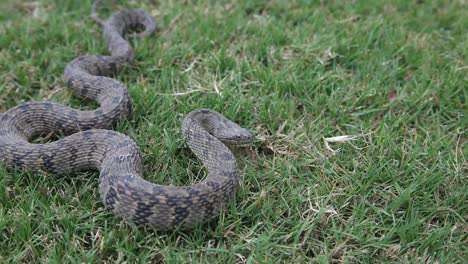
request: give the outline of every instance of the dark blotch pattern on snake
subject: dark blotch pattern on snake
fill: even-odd
[[[239,173],[235,157],[223,143],[248,143],[254,138],[248,131],[231,122],[215,111],[204,109],[195,110],[187,115],[183,122],[182,130],[188,145],[207,169],[208,174],[205,180],[191,186],[162,186],[145,181],[141,176],[143,171],[140,151],[136,143],[126,135],[107,129],[118,119],[127,117],[131,110],[131,100],[126,86],[118,80],[107,77],[118,72],[127,64],[134,60],[134,53],[126,39],[128,30],[136,25],[143,25],[145,30],[137,35],[148,35],[156,29],[156,23],[150,15],[140,9],[126,10],[113,13],[106,21],[101,21],[104,37],[111,56],[91,55],[77,57],[67,65],[64,71],[64,79],[76,95],[96,100],[101,106],[94,110],[78,110],[56,103],[47,101],[25,102],[0,114],[0,161],[10,167],[17,167],[32,170],[44,170],[58,174],[65,174],[85,170],[100,170],[99,191],[103,204],[116,215],[138,224],[146,224],[160,230],[168,230],[176,228],[189,228],[206,221],[219,214],[221,208],[232,198],[239,186]],[[60,133],[68,136],[56,141],[44,144],[33,144],[28,141],[36,135],[49,132]]]

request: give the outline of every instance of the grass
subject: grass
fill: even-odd
[[[466,1],[247,1],[105,1],[99,13],[103,17],[122,7],[142,7],[157,16],[161,28],[156,36],[131,41],[136,50],[136,62],[117,77],[127,84],[133,98],[134,114],[113,128],[131,136],[141,147],[144,156],[147,180],[164,184],[193,184],[204,172],[185,146],[180,131],[181,119],[191,110],[202,107],[214,109],[254,132],[259,140],[249,148],[236,151],[243,177],[242,186],[235,199],[217,219],[191,231],[157,232],[120,221],[104,208],[99,199],[96,172],[82,173],[68,177],[0,168],[0,263],[34,262],[113,262],[292,263],[371,263],[462,263],[467,260],[468,230],[466,141],[467,49]],[[33,2],[8,0],[0,2],[0,112],[29,100],[50,100],[81,108],[92,108],[93,104],[71,96],[61,77],[65,65],[79,54],[107,54],[99,26],[89,19],[90,2],[47,0]],[[344,134],[355,138],[335,138]]]

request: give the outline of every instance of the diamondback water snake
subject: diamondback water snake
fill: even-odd
[[[129,28],[140,24],[145,28],[141,35],[150,35],[156,28],[155,20],[147,13],[140,9],[126,9],[114,13],[106,20],[100,22],[103,28],[103,35],[111,55],[87,55],[78,57],[65,66],[64,79],[75,95],[96,100],[100,106],[94,110],[80,110],[71,108],[61,104],[47,101],[35,101],[23,103],[0,114],[0,161],[10,167],[49,171],[58,174],[67,174],[84,170],[96,170],[100,171],[99,182],[99,191],[103,204],[116,215],[138,224],[146,224],[160,230],[170,230],[178,227],[187,228],[206,221],[219,214],[221,208],[232,198],[239,186],[239,174],[236,160],[233,154],[222,142],[244,144],[253,141],[252,134],[214,111],[207,109],[194,110],[185,117],[181,128],[187,144],[206,167],[208,175],[205,180],[191,186],[167,186],[154,184],[146,181],[141,177],[143,170],[140,151],[136,143],[126,135],[108,129],[117,120],[127,117],[131,111],[131,99],[125,85],[120,81],[107,77],[117,73],[126,65],[134,61],[134,53],[127,40]],[[66,136],[50,143],[38,144],[31,143],[30,139],[39,134],[49,132],[60,133]]]

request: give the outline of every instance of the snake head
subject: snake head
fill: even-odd
[[[235,123],[229,120],[221,114],[211,109],[196,109],[188,114],[184,120],[182,125],[184,133],[187,139],[186,132],[192,131],[194,127],[198,127],[216,138],[225,144],[233,146],[241,146],[249,144],[253,142],[255,138],[251,132]]]
[[[253,142],[255,138],[251,132],[235,123],[227,119],[225,119],[221,122],[213,129],[212,134],[224,143],[229,145],[236,146],[244,146],[249,144]]]

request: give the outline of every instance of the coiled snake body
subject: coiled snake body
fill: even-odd
[[[198,223],[202,223],[219,214],[220,210],[233,196],[239,185],[239,174],[235,157],[223,143],[249,143],[253,138],[251,133],[228,120],[217,112],[206,109],[195,110],[187,115],[183,122],[182,130],[188,145],[207,168],[208,176],[204,181],[191,186],[162,186],[145,181],[141,176],[143,171],[139,148],[135,142],[127,136],[112,130],[106,130],[117,120],[128,116],[131,110],[131,100],[126,86],[122,83],[106,76],[117,73],[125,65],[132,62],[134,58],[133,51],[126,39],[128,29],[139,24],[146,28],[138,35],[148,35],[156,29],[156,23],[150,15],[139,9],[126,9],[114,13],[106,20],[102,22],[103,32],[111,56],[89,55],[77,57],[65,67],[64,79],[76,95],[97,100],[101,106],[97,109],[84,111],[75,109],[56,103],[47,101],[27,102],[16,106],[0,114],[0,161],[10,167],[18,167],[33,170],[45,170],[53,173],[62,174],[85,170],[99,169],[99,191],[103,204],[116,215],[138,224],[146,224],[160,230],[170,230],[178,227],[189,228]],[[68,135],[54,142],[43,144],[35,144],[28,142],[33,136],[51,131]]]

